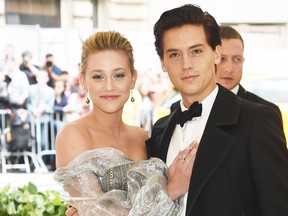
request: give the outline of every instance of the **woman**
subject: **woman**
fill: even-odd
[[[129,41],[118,32],[110,31],[106,32],[97,32],[84,41],[82,49],[80,79],[87,96],[87,102],[92,104],[92,109],[89,114],[64,126],[56,139],[56,169],[55,179],[60,182],[68,193],[65,197],[69,205],[76,207],[67,209],[66,215],[73,215],[78,209],[78,215],[158,215],[177,215],[181,213],[181,197],[188,189],[194,159],[197,149],[197,144],[193,143],[186,149],[179,153],[168,171],[165,163],[156,158],[146,160],[146,152],[145,141],[148,137],[146,132],[142,128],[125,124],[122,119],[123,106],[128,99],[136,81],[137,73],[134,67],[133,49]]]

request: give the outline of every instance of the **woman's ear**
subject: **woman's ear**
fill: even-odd
[[[83,76],[83,75],[80,74],[79,77],[80,84],[84,87],[83,88],[87,94],[88,91],[85,79]]]
[[[132,73],[131,85],[131,89],[133,89],[135,86],[137,80],[138,74],[137,70],[134,70]]]

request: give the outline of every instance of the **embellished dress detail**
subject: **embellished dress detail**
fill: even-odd
[[[77,208],[79,215],[88,216],[92,215],[101,216],[138,216],[142,215],[149,216],[174,216],[181,215],[181,211],[183,206],[183,199],[182,197],[175,201],[172,201],[167,194],[167,165],[161,160],[157,158],[135,162],[127,159],[122,152],[113,148],[99,148],[82,153],[70,162],[66,167],[58,168],[55,173],[54,179],[60,183],[63,187],[62,199],[71,205]]]

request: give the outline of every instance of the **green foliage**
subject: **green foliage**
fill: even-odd
[[[50,190],[48,190],[44,193],[40,192],[37,188],[33,183],[29,182],[28,185],[14,190],[11,189],[9,184],[0,190],[0,216],[7,216],[11,215],[16,216],[47,216],[51,215],[56,216],[61,216],[65,215],[66,208],[66,204],[61,200],[59,192]]]

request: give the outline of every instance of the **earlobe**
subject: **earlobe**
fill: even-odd
[[[81,75],[79,77],[80,83],[85,91],[85,92],[89,92],[88,91],[85,80]]]
[[[166,68],[162,60],[161,61],[161,66],[163,71],[166,72],[167,72]]]

